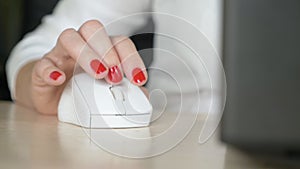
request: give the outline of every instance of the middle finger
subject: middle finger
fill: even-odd
[[[123,71],[122,71],[118,54],[114,48],[109,37],[106,32],[103,25],[99,22],[95,20],[91,20],[86,22],[80,27],[79,32],[83,38],[88,44],[104,61],[109,68],[109,70],[108,74],[106,78],[107,82],[111,83],[112,84],[117,84],[121,82],[123,77]]]

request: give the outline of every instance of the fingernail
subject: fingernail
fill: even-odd
[[[122,79],[122,73],[118,66],[114,66],[110,68],[109,67],[108,77],[111,82],[116,83],[120,82]]]
[[[57,80],[62,74],[61,73],[57,71],[53,71],[50,75],[50,78],[54,80]]]
[[[103,65],[104,64],[99,61],[100,60],[95,59],[91,61],[90,64],[91,68],[93,69],[96,74],[99,74],[106,71],[108,69]]]
[[[140,68],[135,68],[134,70],[133,68],[132,74],[133,80],[134,82],[139,84],[145,81],[146,80],[145,76],[143,72]]]

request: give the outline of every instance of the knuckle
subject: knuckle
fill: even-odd
[[[116,40],[117,42],[117,44],[122,44],[126,45],[135,46],[133,42],[129,37],[125,36],[121,35],[123,36],[118,36]]]
[[[122,35],[123,36],[119,36],[119,40],[129,43],[131,42],[131,39],[129,37]]]
[[[103,29],[104,27],[102,23],[100,21],[96,20],[90,20],[86,21],[86,22],[82,24],[81,28],[79,30],[80,33],[83,33],[91,31],[95,31],[99,29]]]
[[[72,40],[72,37],[76,34],[76,30],[72,28],[67,28],[69,29],[66,29],[62,32],[58,38],[58,43],[64,46],[64,45],[68,43],[71,38]]]

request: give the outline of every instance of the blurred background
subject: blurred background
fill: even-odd
[[[0,0],[0,19],[1,23],[0,32],[0,100],[11,100],[10,94],[8,89],[5,70],[5,64],[8,58],[10,52],[14,45],[28,32],[32,30],[41,22],[41,18],[45,15],[51,13],[54,7],[58,0],[49,0],[45,1],[41,0]]]

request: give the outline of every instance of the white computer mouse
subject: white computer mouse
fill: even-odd
[[[148,99],[139,87],[132,84],[125,77],[120,85],[113,86],[102,80],[96,80],[85,73],[81,72],[73,76],[72,78],[66,86],[62,94],[58,107],[58,119],[61,121],[89,128],[124,128],[148,126],[151,120],[152,106]]]

